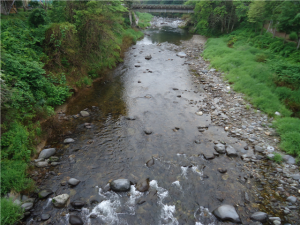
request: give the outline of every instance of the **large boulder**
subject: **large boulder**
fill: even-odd
[[[69,219],[69,223],[72,225],[83,225],[84,224],[82,220],[79,216],[74,215],[70,215]]]
[[[130,190],[130,181],[127,179],[116,179],[118,180],[113,180],[110,184],[111,191],[112,190],[116,192],[125,192]]]
[[[225,145],[221,144],[218,144],[214,146],[214,148],[217,152],[221,154],[225,154],[226,150],[225,149]]]
[[[235,157],[238,156],[237,151],[231,146],[227,146],[226,150],[227,156],[231,157]]]
[[[138,182],[136,185],[136,189],[141,192],[143,192],[148,191],[149,187],[149,179],[147,178],[148,179],[143,179],[139,181]]]
[[[266,222],[268,219],[268,214],[263,212],[255,212],[255,213],[251,215],[250,219],[254,220],[255,221]]]
[[[56,150],[55,148],[47,148],[49,149],[45,149],[41,151],[38,158],[42,158],[46,159],[50,157],[55,154]]]
[[[212,212],[219,220],[224,221],[228,221],[236,223],[241,223],[241,221],[238,214],[237,213],[235,209],[232,205],[225,204],[218,207]]]
[[[53,198],[52,201],[53,205],[58,208],[63,208],[66,204],[69,198],[69,195],[67,194],[61,194],[63,195],[59,195]]]

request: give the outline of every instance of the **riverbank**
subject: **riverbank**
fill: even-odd
[[[265,212],[276,221],[288,222],[298,221],[297,207],[299,199],[290,203],[287,195],[297,195],[299,184],[293,175],[298,172],[292,158],[289,158],[291,165],[286,163],[279,165],[267,159],[276,149],[276,142],[270,134],[275,131],[270,127],[271,120],[264,114],[256,110],[238,94],[231,90],[230,85],[223,81],[223,74],[209,67],[209,63],[199,57],[204,48],[205,37],[196,36],[178,46],[170,43],[160,43],[152,40],[160,40],[171,30],[157,29],[145,31],[146,36],[126,53],[125,60],[102,82],[96,83],[88,91],[77,98],[61,117],[69,120],[62,120],[59,126],[65,133],[48,141],[47,148],[57,148],[51,160],[40,160],[45,167],[36,168],[31,174],[33,178],[38,180],[40,185],[38,192],[29,196],[34,198],[34,208],[30,209],[37,217],[31,216],[26,220],[32,224],[37,224],[43,219],[56,223],[67,224],[77,220],[83,223],[97,224],[101,223],[118,224],[144,224],[150,221],[154,224],[165,223],[179,224],[212,223],[224,224],[210,213],[223,204],[233,205],[242,223],[251,223],[250,216],[257,211]],[[120,178],[131,180],[130,191],[115,193],[111,188],[111,181]],[[52,198],[68,196],[64,201],[64,208],[58,208],[52,202]],[[146,192],[140,191],[140,179],[144,185]],[[71,183],[70,178],[74,178],[81,182]],[[32,161],[32,165],[36,166],[40,162]],[[174,28],[172,33],[181,31]]]

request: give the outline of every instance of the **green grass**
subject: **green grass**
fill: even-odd
[[[18,221],[21,217],[23,213],[21,207],[13,203],[11,199],[1,198],[1,224],[4,225],[9,225],[13,224]]]
[[[272,157],[272,161],[273,161],[279,164],[283,161],[283,158],[281,154],[277,153],[275,153],[273,159]]]
[[[153,17],[154,16],[148,13],[146,13],[136,12],[137,17],[138,15],[139,21],[138,26],[141,28],[145,28],[150,26],[151,25],[150,23]]]

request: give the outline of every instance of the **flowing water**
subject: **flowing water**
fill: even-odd
[[[235,205],[242,220],[247,221],[246,211],[252,206],[244,206],[243,192],[248,188],[238,180],[245,175],[240,159],[232,159],[222,155],[210,161],[204,159],[202,154],[214,152],[214,141],[221,140],[237,148],[242,148],[246,144],[234,138],[228,137],[222,127],[212,126],[210,114],[196,115],[199,107],[205,107],[206,94],[201,85],[193,83],[191,73],[183,58],[176,56],[176,45],[180,40],[192,38],[187,32],[176,27],[178,22],[164,22],[163,26],[158,26],[145,31],[145,37],[129,49],[123,62],[102,81],[95,82],[91,88],[74,98],[68,104],[66,115],[74,115],[87,108],[91,117],[72,119],[61,124],[61,130],[71,130],[68,136],[51,138],[47,144],[58,149],[61,165],[51,169],[57,174],[46,178],[40,188],[50,188],[56,193],[50,197],[65,193],[70,194],[70,201],[81,200],[86,201],[86,206],[80,210],[74,210],[70,205],[63,209],[55,209],[48,199],[39,201],[35,208],[36,215],[49,212],[51,224],[67,224],[70,214],[79,215],[87,224],[220,224],[210,212],[222,203]],[[112,179],[127,178],[134,184],[139,180],[145,178],[150,178],[150,190],[141,194],[133,185],[128,193],[117,193],[107,190],[107,185]],[[72,177],[81,181],[75,188],[60,184]],[[66,137],[74,138],[76,142],[66,145],[61,144]],[[148,168],[146,162],[153,158],[155,164]],[[219,173],[217,169],[221,167],[229,171],[225,174]],[[92,123],[91,129],[86,129],[83,123]],[[30,224],[41,224],[36,220],[30,219]],[[144,58],[148,55],[152,55],[151,61]],[[145,130],[152,131],[150,135],[145,134]],[[204,128],[205,132],[199,132],[199,127]]]

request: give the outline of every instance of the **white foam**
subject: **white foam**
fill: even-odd
[[[44,207],[43,205],[43,210],[47,208],[52,201],[52,198],[48,198],[47,201],[46,205]]]
[[[181,176],[182,176],[187,179],[187,173],[188,167],[185,167],[181,166],[181,170],[182,170]]]
[[[194,214],[195,219],[197,220],[196,225],[216,225],[217,221],[218,221],[215,216],[211,215],[213,214],[209,212],[208,208],[204,208],[203,206],[200,206],[200,208],[196,210],[196,212]]]
[[[199,175],[201,180],[203,179],[203,171],[202,171],[198,169],[198,165],[196,166],[192,166],[192,171],[197,174]]]

